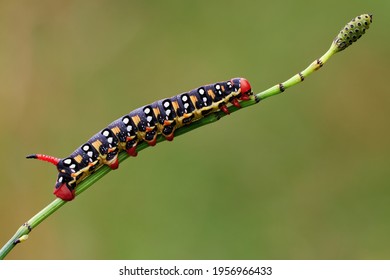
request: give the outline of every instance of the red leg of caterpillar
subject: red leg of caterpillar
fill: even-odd
[[[138,153],[137,154],[136,147],[135,145],[134,147],[130,147],[132,148],[126,150],[127,154],[130,156],[136,157]]]
[[[230,113],[227,107],[225,106],[227,105],[223,105],[219,108],[227,115],[231,114]]]
[[[241,106],[239,102],[235,97],[234,99],[233,99],[230,101],[235,107],[240,108],[241,108]]]
[[[250,100],[250,96],[248,94],[244,93],[243,92],[239,98],[241,100]]]
[[[45,161],[51,163],[56,166],[59,164],[57,163],[61,160],[58,158],[56,158],[51,156],[40,154],[34,154],[26,157],[26,158],[30,159],[31,158],[40,160]]]
[[[116,154],[111,160],[107,162],[107,165],[113,170],[117,169],[119,167],[118,154]],[[116,151],[117,149],[117,147],[113,147],[115,148],[110,148],[108,149],[108,153],[111,153]]]
[[[174,138],[174,128],[171,133],[168,135],[163,134],[166,140],[168,141],[172,141]],[[164,126],[167,126],[172,125],[173,121],[164,120]]]
[[[55,188],[53,193],[59,198],[63,199],[61,200],[69,201],[73,200],[75,197],[75,190],[71,191],[66,184],[62,184],[57,188]]]
[[[166,135],[165,138],[166,140],[171,141],[174,139],[174,133],[169,134],[171,135]]]
[[[157,137],[154,138],[154,139],[150,141],[146,141],[149,146],[155,146],[157,142]]]
[[[115,157],[109,165],[109,167],[113,170],[117,169],[119,166],[118,155],[115,156]]]

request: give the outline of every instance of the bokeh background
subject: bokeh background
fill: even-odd
[[[390,259],[390,124],[389,72],[390,28],[390,1],[346,1],[330,0],[320,4],[315,1],[99,1],[0,1],[0,91],[1,113],[0,240],[1,246],[13,235],[17,228],[54,199],[52,193],[57,171],[49,164],[24,159],[27,154],[40,153],[64,157],[113,120],[145,104],[209,83],[240,76],[249,79],[256,93],[291,77],[325,52],[336,34],[351,18],[366,12],[374,14],[374,23],[362,40],[331,59],[320,71],[283,94],[180,137],[172,143],[165,142],[141,152],[138,157],[129,159],[72,202],[67,204],[35,229],[27,242],[18,246],[8,255],[8,259]]]

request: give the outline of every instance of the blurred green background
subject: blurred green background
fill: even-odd
[[[34,230],[28,241],[18,246],[7,256],[11,259],[390,259],[390,130],[390,98],[388,90],[390,37],[390,1],[327,1],[320,4],[314,1],[169,1],[2,1],[0,5],[0,91],[1,113],[0,240],[1,246],[12,236],[18,227],[54,199],[52,194],[57,172],[50,164],[24,159],[27,154],[40,153],[65,157],[111,121],[145,104],[189,90],[201,85],[240,76],[248,78],[255,93],[283,81],[304,68],[327,50],[334,36],[352,18],[365,12],[374,14],[374,23],[362,40],[334,57],[320,71],[285,93],[178,138],[172,143],[165,142],[141,152],[137,158],[131,158],[72,202],[66,205]]]

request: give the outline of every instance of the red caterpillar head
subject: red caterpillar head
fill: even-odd
[[[249,81],[244,78],[241,78],[240,80],[241,96],[238,98],[241,100],[249,100],[251,95],[253,94],[251,89],[251,85],[250,85]]]
[[[240,89],[240,94],[238,95],[238,99],[241,100],[249,100],[251,95],[253,94],[251,88],[251,86],[248,80],[244,78],[236,78],[231,80],[232,83],[236,89]]]

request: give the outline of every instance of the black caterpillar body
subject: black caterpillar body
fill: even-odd
[[[173,141],[175,129],[199,120],[210,113],[221,110],[225,113],[230,114],[226,105],[230,103],[240,109],[240,101],[250,99],[253,94],[249,82],[243,78],[235,78],[230,80],[203,86],[187,92],[169,98],[156,101],[149,105],[143,106],[116,120],[95,135],[89,140],[78,148],[68,157],[62,159],[40,154],[31,155],[26,158],[34,158],[49,162],[55,165],[59,172],[54,192],[57,197],[67,201],[74,199],[77,184],[103,165],[107,165],[113,169],[118,169],[118,153],[123,149],[131,156],[137,156],[136,146],[139,142],[144,141],[151,146],[155,146],[159,133],[170,141]]]

